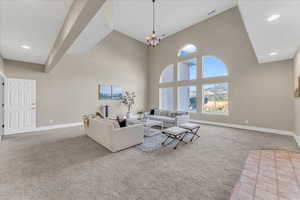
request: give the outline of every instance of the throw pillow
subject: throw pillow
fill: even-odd
[[[119,124],[120,128],[126,127],[127,126],[127,122],[125,118],[124,120],[119,121]]]
[[[166,116],[167,117],[169,113],[169,111],[165,110],[160,110],[159,115],[162,116]]]
[[[150,111],[150,115],[154,115],[155,111],[155,109],[151,109]]]
[[[118,117],[117,116],[117,120],[119,124],[119,126],[120,128],[125,127],[127,126],[127,122],[126,119],[121,119]]]
[[[119,122],[116,120],[111,120],[113,124],[113,127],[116,128],[120,128]]]

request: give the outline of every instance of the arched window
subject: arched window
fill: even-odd
[[[212,56],[204,56],[203,59],[203,73],[202,77],[204,78],[208,78],[222,76],[226,76],[228,75],[228,71],[226,66],[223,62],[223,61],[216,57]]]
[[[179,50],[178,55],[178,56],[182,56],[187,55],[193,53],[195,53],[197,51],[197,47],[195,45],[191,44],[188,44],[186,45]]]
[[[160,83],[173,82],[174,80],[174,66],[172,65],[170,65],[166,67],[162,72],[160,78]]]

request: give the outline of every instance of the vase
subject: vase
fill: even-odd
[[[129,110],[126,114],[126,119],[130,119],[131,117],[131,112]]]

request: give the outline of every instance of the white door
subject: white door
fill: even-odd
[[[24,132],[28,130],[36,128],[36,80],[10,79],[6,79],[5,96],[5,135],[18,133],[20,132]]]

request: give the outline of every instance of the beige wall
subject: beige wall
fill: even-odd
[[[228,67],[229,71],[229,77],[223,78],[199,79],[192,84],[198,86],[198,99],[199,105],[201,105],[202,97],[201,85],[206,83],[225,82],[229,82],[229,116],[206,114],[201,114],[201,108],[198,108],[197,114],[192,114],[192,119],[220,122],[225,123],[238,124],[293,131],[293,60],[263,64],[259,64],[253,50],[239,12],[238,8],[233,8],[219,15],[180,32],[165,39],[161,43],[157,48],[150,50],[149,65],[149,71],[150,75],[149,84],[149,99],[150,107],[158,107],[159,103],[159,98],[158,94],[159,86],[158,84],[161,71],[170,64],[175,64],[180,60],[194,57],[190,56],[178,59],[177,56],[178,50],[183,46],[190,43],[194,44],[199,48],[199,52],[194,55],[198,58],[198,69],[201,74],[201,57],[204,55],[213,55],[218,57],[223,60]],[[163,86],[171,86],[175,84],[166,84]],[[249,124],[245,124],[245,120],[249,120]],[[188,83],[180,83],[183,85]]]
[[[299,137],[300,135],[300,98],[296,98],[294,99],[295,111],[294,119],[295,121],[295,132]],[[297,53],[295,58],[294,71],[294,75],[295,85],[294,89],[296,89],[298,86],[298,77],[300,77],[300,48]]]
[[[118,101],[98,101],[98,84],[104,84],[119,85],[125,90],[135,91],[137,95],[135,110],[143,109],[146,101],[146,89],[147,49],[145,45],[135,40],[133,40],[117,32],[113,32],[106,38],[99,43],[99,45],[89,52],[83,55],[65,55],[58,65],[52,73],[43,73],[44,67],[39,65],[5,60],[5,67],[6,75],[10,78],[16,78],[33,79],[37,80],[37,120],[38,126],[44,126],[49,125],[49,120],[54,120],[54,124],[61,124],[79,122],[82,114],[95,113],[101,105],[108,104],[113,106],[113,113],[125,112],[126,108]]]
[[[3,59],[0,53],[0,72],[4,72],[4,66]]]

